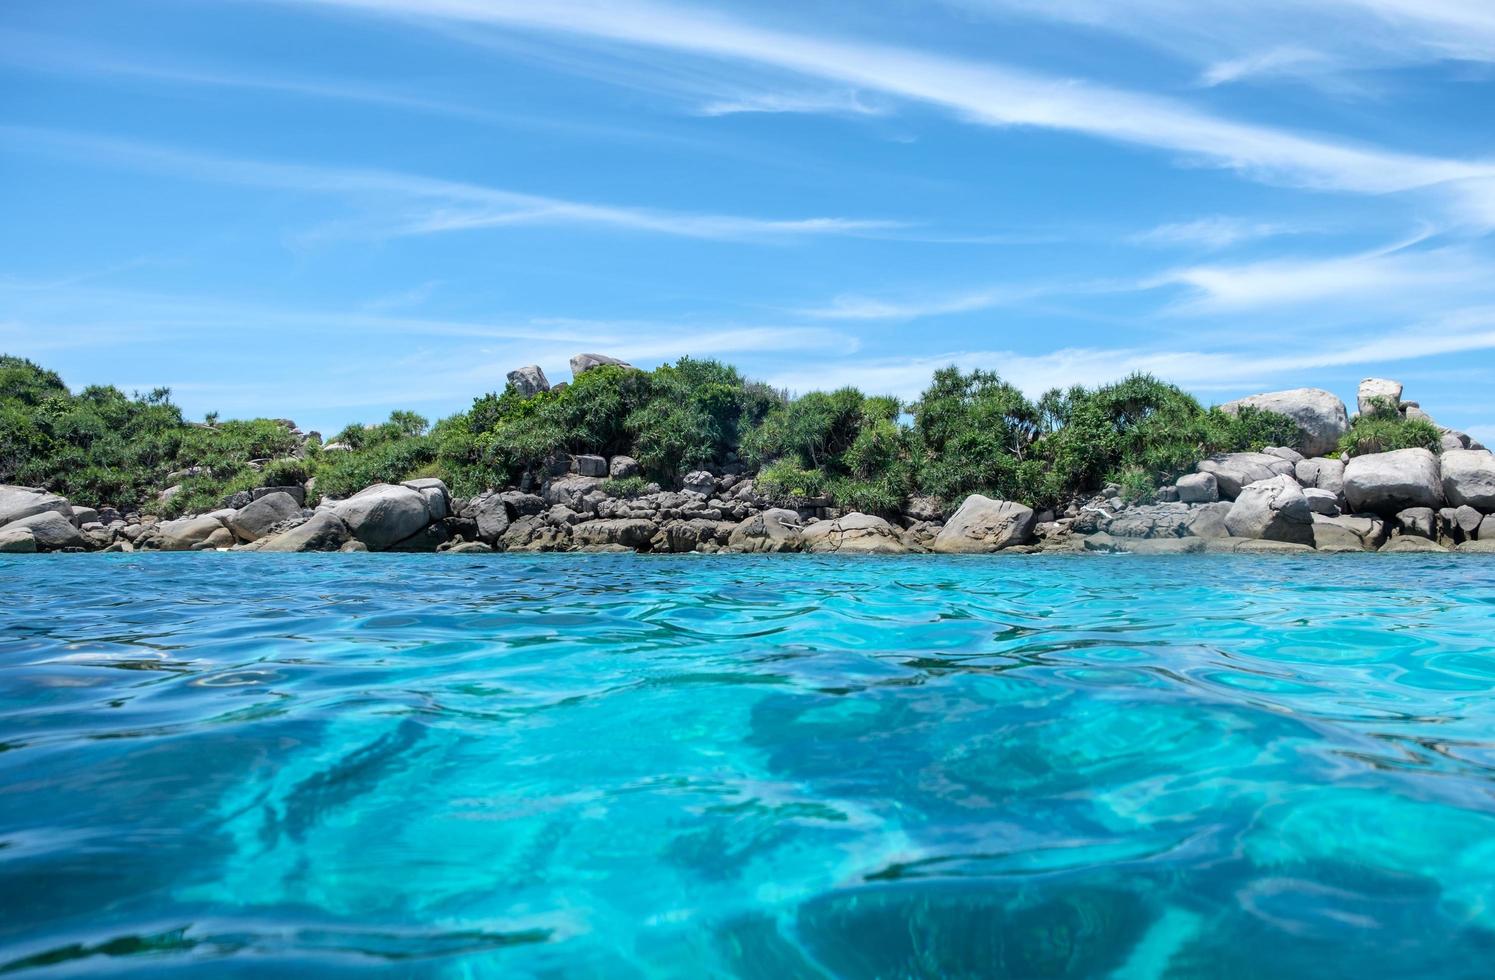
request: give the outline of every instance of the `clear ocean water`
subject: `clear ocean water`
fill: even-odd
[[[0,558],[0,974],[26,976],[754,977],[1489,977],[1495,951],[1495,562],[1460,556],[939,558],[151,555]]]

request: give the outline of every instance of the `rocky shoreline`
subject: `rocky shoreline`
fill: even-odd
[[[952,504],[929,498],[909,498],[897,513],[869,514],[837,510],[828,499],[768,500],[741,463],[687,473],[676,488],[641,483],[637,461],[625,456],[554,456],[541,472],[526,473],[523,484],[456,499],[439,478],[376,484],[344,499],[325,498],[309,508],[308,485],[265,487],[236,494],[217,509],[174,519],[81,505],[38,488],[0,485],[0,554],[103,551],[436,552],[463,554],[501,552],[782,553],[898,554],[1444,552],[1495,553],[1495,455],[1464,433],[1442,428],[1442,453],[1419,448],[1341,457],[1334,453],[1352,418],[1339,398],[1318,388],[1260,394],[1222,407],[1229,412],[1248,406],[1286,415],[1300,427],[1296,445],[1209,456],[1149,502],[1128,502],[1114,484],[1059,511],[1038,512],[1024,504],[974,494]],[[1432,422],[1416,403],[1402,401],[1400,383],[1369,378],[1360,386],[1358,412],[1381,411]],[[536,367],[512,372],[509,381],[524,390],[546,384]]]

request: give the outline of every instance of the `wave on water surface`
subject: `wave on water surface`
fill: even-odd
[[[776,557],[107,555],[0,560],[0,974],[404,976],[1077,977],[1482,976],[1495,949],[1495,565],[1449,557],[893,558]]]

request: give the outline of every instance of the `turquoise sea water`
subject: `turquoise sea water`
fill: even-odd
[[[796,977],[1489,977],[1495,948],[1495,561],[1439,556],[902,558],[146,555],[0,558],[0,972],[23,976]]]

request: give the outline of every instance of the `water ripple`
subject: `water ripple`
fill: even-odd
[[[302,556],[190,555],[0,557],[0,974],[67,975],[333,976],[379,968],[409,977],[620,976],[1484,976],[1495,930],[1495,565],[1453,557],[1084,559],[550,556]]]

